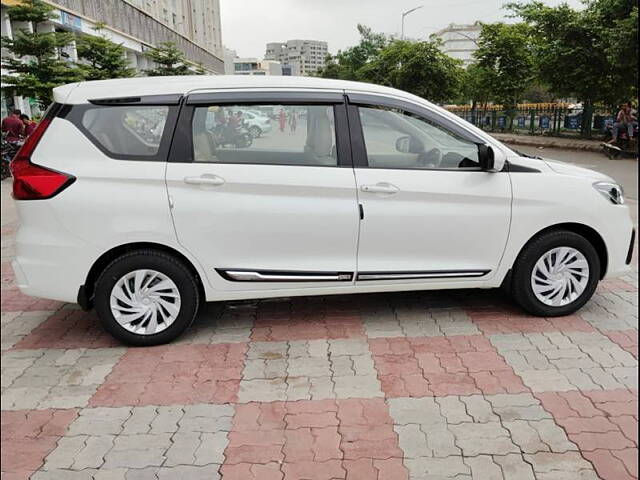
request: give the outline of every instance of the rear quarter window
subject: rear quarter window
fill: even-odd
[[[108,154],[121,158],[155,157],[159,153],[169,114],[169,106],[103,106],[102,107],[88,108],[82,113],[81,125],[90,138],[102,148]]]

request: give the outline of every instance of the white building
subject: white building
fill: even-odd
[[[479,22],[470,25],[452,24],[432,35],[442,40],[441,50],[445,53],[454,58],[462,60],[465,66],[467,66],[475,61],[473,54],[478,48],[477,42],[479,38],[481,30],[481,26]]]
[[[195,66],[200,63],[209,74],[223,74],[224,70],[221,38],[219,0],[102,0],[88,1],[66,0],[44,0],[56,9],[57,18],[40,26],[43,31],[68,31],[80,35],[101,35],[123,46],[132,67],[141,72],[154,66],[143,53],[161,42],[171,42],[184,52],[187,59]],[[31,117],[40,113],[35,99],[17,97],[3,87],[1,99],[1,114],[4,119],[9,109],[18,108]],[[2,34],[12,37],[14,31],[31,25],[11,21],[7,14],[7,7],[18,4],[21,0],[1,0],[1,14]],[[78,61],[74,42],[60,52],[71,62]],[[98,34],[93,28],[99,23],[105,25]],[[7,51],[3,48],[2,56],[8,55]],[[3,68],[2,75],[9,74]]]
[[[266,46],[265,60],[271,60],[278,61],[283,65],[284,75],[309,75],[325,65],[325,60],[328,53],[328,42],[312,40],[290,40],[286,42],[270,42]]]
[[[279,61],[267,60],[260,60],[256,58],[235,58],[233,61],[233,74],[238,75],[282,75],[282,67]]]

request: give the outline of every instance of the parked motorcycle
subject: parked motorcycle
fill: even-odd
[[[613,124],[606,125],[605,134],[605,143],[602,144],[606,155],[613,160],[622,156],[638,156],[638,124],[634,128],[633,134],[630,139],[626,128],[619,128],[616,145],[612,145],[608,143],[613,137]]]
[[[1,163],[0,180],[4,180],[6,178],[11,176],[11,172],[10,168],[12,160],[22,144],[22,142],[8,142],[3,134],[0,147],[1,153]]]

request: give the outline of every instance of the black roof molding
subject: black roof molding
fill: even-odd
[[[137,105],[178,105],[182,97],[182,94],[166,94],[164,95],[155,95],[131,97],[119,97],[95,99],[90,99],[89,102],[95,105],[114,106]]]

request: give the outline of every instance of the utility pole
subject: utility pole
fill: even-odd
[[[401,22],[401,40],[404,40],[404,21],[406,16],[415,11],[421,8],[423,8],[423,4],[419,6],[415,7],[402,13]]]

